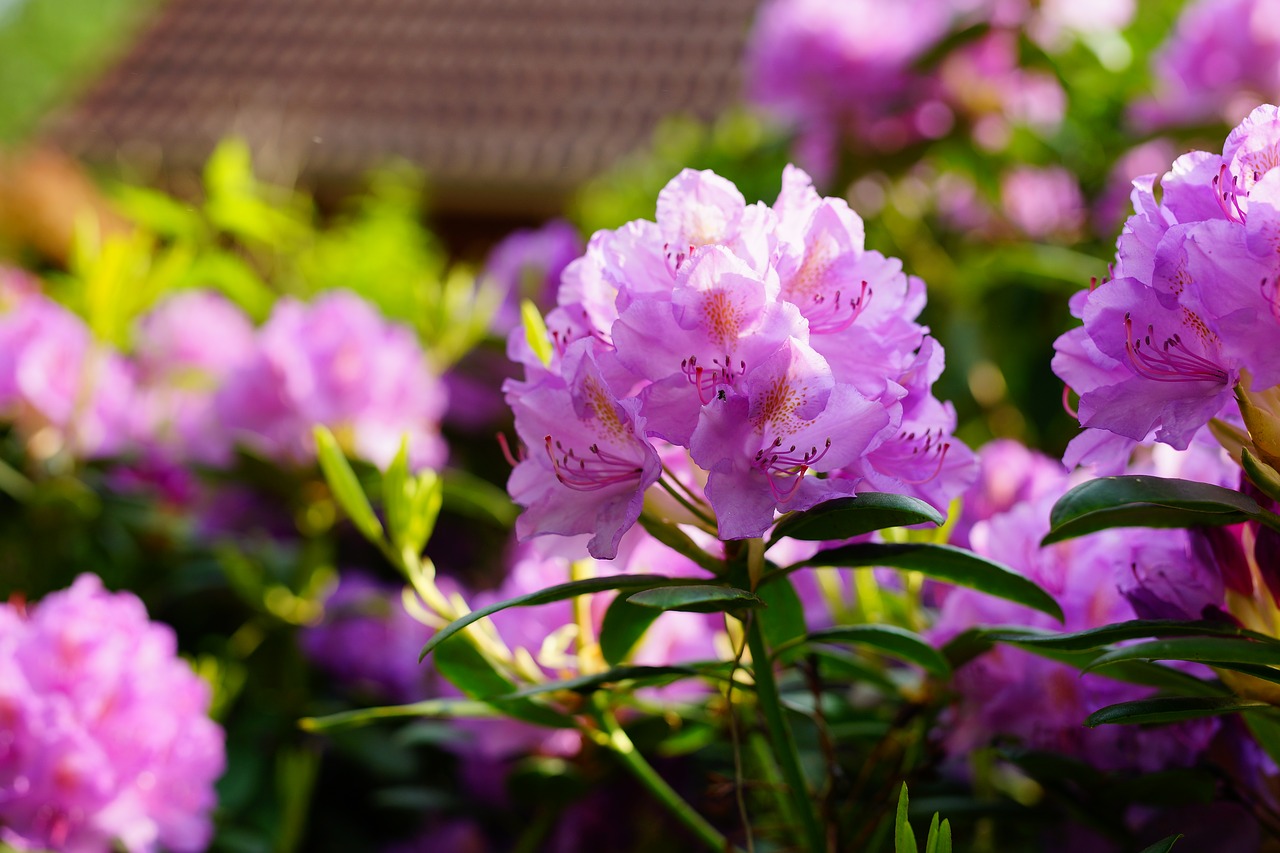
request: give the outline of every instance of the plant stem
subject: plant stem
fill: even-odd
[[[635,778],[702,842],[711,850],[721,853],[725,851],[741,851],[696,811],[658,774],[639,752],[618,723],[611,710],[602,707],[599,716],[603,727],[608,736],[608,746],[615,752]]]
[[[779,692],[773,674],[770,655],[758,619],[748,618],[746,628],[747,641],[753,661],[753,670],[759,702],[780,768],[789,789],[794,812],[799,817],[806,842],[806,849],[812,853],[823,853],[827,849],[799,761],[797,746],[790,727],[784,718]]]

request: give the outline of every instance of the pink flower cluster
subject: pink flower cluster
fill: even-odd
[[[1191,125],[1209,122],[1236,122],[1258,102],[1274,99],[1280,91],[1280,4],[1274,0],[1194,0],[1181,12],[1174,32],[1152,58],[1152,73],[1156,89],[1155,96],[1132,107],[1132,118],[1144,129],[1174,125]]]
[[[65,449],[88,459],[120,453],[127,445],[131,431],[130,399],[133,387],[131,372],[121,355],[95,342],[88,327],[77,317],[41,294],[35,282],[18,274],[0,271],[0,421],[12,421],[29,438],[33,455],[45,458]]]
[[[201,290],[178,293],[158,305],[137,323],[135,349],[130,359],[95,341],[83,320],[39,293],[31,282],[0,279],[0,419],[14,423],[38,455],[50,455],[64,448],[81,457],[144,455],[174,463],[219,466],[230,463],[235,445],[245,446],[276,461],[298,465],[312,459],[311,428],[324,423],[348,443],[353,453],[384,466],[397,452],[402,434],[408,434],[415,465],[441,465],[446,452],[437,427],[445,405],[445,393],[412,332],[383,319],[370,305],[349,292],[332,292],[306,304],[283,298],[261,330],[225,298]]]
[[[841,200],[817,196],[806,173],[788,166],[776,203],[747,205],[733,184],[710,172],[683,171],[659,195],[656,221],[641,220],[593,236],[585,254],[564,271],[556,308],[546,317],[548,340],[530,342],[520,330],[511,336],[510,355],[525,366],[525,378],[505,385],[524,452],[509,481],[509,492],[525,509],[516,527],[520,536],[593,534],[588,550],[597,558],[614,558],[622,535],[639,518],[648,488],[659,481],[715,521],[722,540],[761,536],[779,512],[807,509],[824,500],[865,490],[906,492],[944,508],[974,473],[971,453],[951,437],[955,411],[930,393],[943,365],[943,351],[915,319],[925,303],[924,283],[903,273],[900,262],[864,248],[862,220]]]
[[[973,525],[962,537],[976,554],[1001,562],[1030,578],[1052,594],[1065,612],[1065,625],[1037,611],[967,589],[951,589],[943,600],[932,637],[941,643],[974,626],[1030,626],[1052,631],[1077,631],[1137,618],[1202,618],[1202,608],[1222,602],[1223,585],[1213,565],[1202,560],[1188,531],[1127,529],[1107,531],[1043,548],[1038,543],[1048,531],[1051,505],[1081,476],[1071,476],[1054,461],[1009,442],[996,442],[981,449],[983,478],[965,497],[966,517]],[[1082,727],[1081,721],[1102,706],[1149,696],[1152,690],[1094,674],[1082,675],[1074,668],[1010,646],[1000,645],[957,670],[953,683],[958,697],[943,735],[947,751],[959,758],[994,741],[1012,738],[1028,748],[1050,750],[1082,758],[1102,769],[1149,772],[1193,763],[1217,730],[1216,722],[1208,721],[1147,729],[1134,726]],[[1219,476],[1237,470],[1222,453],[1181,455],[1181,474],[1202,473]]]
[[[213,785],[224,766],[223,731],[207,717],[210,695],[208,687],[176,654],[175,636],[168,627],[150,622],[141,601],[129,593],[107,593],[96,576],[83,575],[67,590],[50,595],[33,608],[0,604],[0,839],[19,848],[98,853],[120,848],[135,853],[158,850],[204,851],[212,835],[210,813],[215,803]]]
[[[1067,109],[1064,91],[1052,72],[1024,67],[1020,60],[1020,39],[1029,38],[1047,50],[1058,50],[1080,36],[1089,37],[1124,26],[1134,13],[1132,1],[1076,3],[1062,2],[1029,3],[1024,0],[914,0],[886,3],[872,0],[832,3],[815,0],[772,0],[761,7],[747,47],[747,87],[749,100],[782,119],[799,133],[799,158],[820,175],[829,174],[841,140],[875,151],[893,151],[913,143],[948,135],[959,119],[970,124],[975,142],[994,151],[1007,146],[1013,125],[1048,134],[1059,126]],[[921,67],[925,59],[955,33],[984,21],[991,29],[938,57],[935,68]]]
[[[1269,105],[1259,107],[1227,138],[1222,155],[1197,150],[1178,158],[1156,187],[1155,175],[1134,180],[1134,211],[1119,238],[1113,279],[1073,297],[1072,312],[1084,322],[1058,339],[1053,370],[1079,395],[1079,420],[1086,429],[1069,448],[1066,463],[1094,462],[1115,468],[1136,442],[1156,440],[1182,450],[1214,416],[1233,416],[1235,387],[1247,376],[1246,386],[1261,391],[1280,383],[1280,265],[1280,168],[1280,110]]]

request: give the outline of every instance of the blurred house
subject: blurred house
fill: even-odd
[[[710,120],[738,96],[739,59],[756,0],[170,0],[123,58],[69,108],[53,118],[45,135],[62,149],[91,163],[132,166],[149,175],[198,169],[219,139],[235,133],[249,140],[263,175],[325,191],[349,185],[370,169],[394,159],[408,160],[428,174],[436,211],[470,217],[527,218],[555,212],[578,185],[646,142],[661,118],[678,113]]]

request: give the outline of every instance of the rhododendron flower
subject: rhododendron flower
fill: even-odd
[[[223,731],[207,717],[210,688],[176,655],[175,635],[168,627],[150,622],[141,601],[129,593],[108,594],[96,576],[83,575],[67,590],[50,595],[26,611],[12,605],[0,605],[0,839],[19,848],[102,853],[119,848],[135,853],[160,850],[199,851],[206,849],[212,833],[210,813],[215,803],[213,784],[224,767]]]
[[[209,464],[225,464],[230,461],[232,441],[213,411],[214,398],[230,374],[247,362],[254,350],[254,328],[248,317],[226,299],[212,292],[188,291],[170,297],[145,315],[138,323],[133,361],[137,367],[139,404],[142,410],[141,439],[177,461],[188,459]]]
[[[45,457],[64,449],[84,458],[113,456],[127,449],[133,426],[134,379],[130,367],[118,353],[94,341],[84,322],[59,305],[25,287],[10,288],[9,309],[0,300],[0,417],[14,421],[23,435],[31,442],[30,452]]]
[[[1275,0],[1196,0],[1183,8],[1172,35],[1154,54],[1151,65],[1156,89],[1156,97],[1133,104],[1131,113],[1137,124],[1145,128],[1200,124],[1217,121],[1236,122],[1259,101],[1275,97],[1280,90],[1280,5]]]
[[[583,253],[583,242],[573,225],[563,220],[553,220],[538,228],[517,230],[508,235],[490,251],[481,275],[500,286],[505,297],[494,317],[492,327],[498,334],[505,334],[519,323],[520,302],[528,298],[541,307],[553,305],[563,271],[568,264]]]
[[[615,557],[621,537],[643,512],[646,489],[660,481],[669,492],[689,496],[677,514],[726,540],[761,536],[781,513],[806,509],[824,500],[878,487],[917,495],[943,508],[974,476],[974,459],[951,439],[955,413],[930,395],[942,367],[942,351],[916,320],[924,304],[924,283],[903,273],[901,262],[865,248],[863,222],[842,200],[820,198],[806,173],[788,166],[775,204],[746,205],[733,185],[710,172],[683,171],[660,193],[656,223],[640,221],[592,236],[584,257],[568,265],[555,308],[546,316],[546,342],[529,341],[523,329],[512,334],[508,350],[524,366],[525,378],[506,385],[523,451],[508,486],[513,498],[526,509],[516,526],[521,536],[593,534],[588,550],[596,557]]]
[[[1072,300],[1072,312],[1084,319],[1084,327],[1067,332],[1056,344],[1055,371],[1080,396],[1079,415],[1082,426],[1106,430],[1133,442],[1154,439],[1184,449],[1198,429],[1232,405],[1237,386],[1247,374],[1256,389],[1266,389],[1280,382],[1280,349],[1273,344],[1280,325],[1276,282],[1280,280],[1280,258],[1275,251],[1280,228],[1272,187],[1280,187],[1280,172],[1270,168],[1280,160],[1280,124],[1275,106],[1258,107],[1227,139],[1222,156],[1197,151],[1179,158],[1162,181],[1162,197],[1157,203],[1152,178],[1134,180],[1134,210],[1118,242],[1115,278]],[[1115,445],[1083,437],[1071,455],[1072,461],[1093,461]]]
[[[312,429],[315,424],[327,425],[354,454],[383,467],[389,464],[407,434],[412,464],[421,468],[443,464],[445,449],[437,428],[446,403],[442,384],[427,363],[425,354],[410,329],[385,321],[372,306],[348,292],[332,292],[307,305],[287,298],[278,302],[268,322],[259,330],[257,344],[249,360],[229,376],[216,402],[217,414],[235,439],[258,452],[287,463],[304,463],[313,457]]]

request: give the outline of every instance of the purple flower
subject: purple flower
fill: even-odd
[[[116,455],[127,448],[133,429],[134,380],[129,367],[117,353],[95,342],[82,320],[45,297],[17,287],[8,313],[0,312],[0,417],[15,422],[33,455],[44,458],[65,449],[78,456],[92,458]]]
[[[1153,98],[1136,103],[1131,110],[1135,122],[1145,128],[1237,121],[1259,101],[1275,97],[1280,88],[1280,32],[1274,0],[1198,0],[1183,8],[1172,37],[1153,55],[1152,68],[1156,91]]]
[[[426,669],[418,663],[418,655],[433,630],[415,620],[402,606],[399,586],[382,583],[361,571],[349,570],[342,572],[337,586],[324,602],[324,617],[320,623],[304,630],[298,639],[306,655],[341,682],[384,701],[405,703],[421,700],[427,697]]]
[[[493,331],[504,335],[520,323],[520,304],[523,299],[530,299],[542,309],[553,305],[562,273],[568,264],[583,253],[583,242],[573,225],[563,220],[553,220],[538,228],[516,230],[492,248],[481,275],[498,284],[506,295],[493,321]]]
[[[188,291],[168,298],[138,322],[134,360],[137,369],[139,405],[144,413],[143,440],[176,461],[187,459],[213,465],[226,465],[231,459],[232,441],[213,411],[214,397],[230,375],[250,359],[255,348],[254,328],[246,315],[220,295],[205,291]]]
[[[1006,217],[1021,232],[1031,239],[1044,239],[1055,236],[1062,238],[1077,235],[1084,223],[1084,199],[1075,177],[1067,170],[1057,167],[1045,168],[1019,167],[1006,174],[1001,181],[1001,203]]]
[[[596,558],[613,559],[623,534],[639,518],[645,489],[657,481],[661,469],[657,453],[647,439],[638,399],[617,399],[598,367],[589,340],[572,345],[564,360],[572,385],[551,377],[534,387],[511,381],[506,387],[521,442],[529,449],[529,455],[515,467],[507,485],[514,501],[527,508],[516,523],[521,538],[552,533],[561,535],[594,534],[588,549]]]
[[[212,833],[210,813],[215,803],[213,784],[224,768],[223,733],[207,716],[209,689],[176,654],[175,636],[168,627],[149,621],[143,604],[130,593],[106,593],[97,577],[83,574],[70,589],[50,595],[27,613],[12,605],[0,605],[0,826],[0,839],[20,847],[105,853],[119,845],[132,853],[157,850],[204,851]]]
[[[411,461],[415,467],[435,467],[444,462],[445,448],[437,427],[446,404],[443,387],[410,329],[383,320],[372,306],[350,293],[340,291],[324,295],[308,306],[288,298],[281,300],[258,335],[257,345],[250,359],[229,376],[214,405],[219,419],[236,440],[275,460],[297,464],[313,459],[312,427],[318,423],[330,427],[351,452],[378,465],[387,466],[398,450],[402,436],[408,435]]]
[[[648,487],[659,481],[690,496],[680,516],[709,530],[713,519],[722,539],[760,536],[778,515],[865,487],[917,494],[943,507],[965,486],[973,461],[950,437],[955,413],[930,393],[942,369],[942,351],[916,320],[925,303],[923,281],[903,274],[901,262],[865,248],[862,220],[842,201],[818,196],[807,173],[788,166],[775,205],[746,205],[734,185],[709,172],[683,171],[662,190],[654,222],[639,221],[592,236],[585,254],[565,270],[556,308],[546,317],[548,347],[534,347],[519,329],[507,349],[524,366],[525,380],[506,385],[525,455],[508,482],[511,495],[526,509],[517,526],[521,536],[594,534],[589,550],[596,557],[614,557],[623,534],[640,517]]]
[[[1280,124],[1275,106],[1256,109],[1227,139],[1222,157],[1198,151],[1179,158],[1162,181],[1162,199],[1157,203],[1151,178],[1134,180],[1135,213],[1126,224],[1117,246],[1116,278],[1072,300],[1072,312],[1084,319],[1084,328],[1069,331],[1056,343],[1055,372],[1080,395],[1079,414],[1082,426],[1106,430],[1134,442],[1153,439],[1184,449],[1197,430],[1226,409],[1232,410],[1237,383],[1247,374],[1256,388],[1266,389],[1280,382],[1280,352],[1273,340],[1280,327],[1280,295],[1275,247],[1280,243],[1280,214],[1273,198],[1280,185],[1280,170],[1270,170],[1280,154]],[[1115,445],[1089,439],[1072,449],[1072,458],[1087,462],[1115,451]]]

